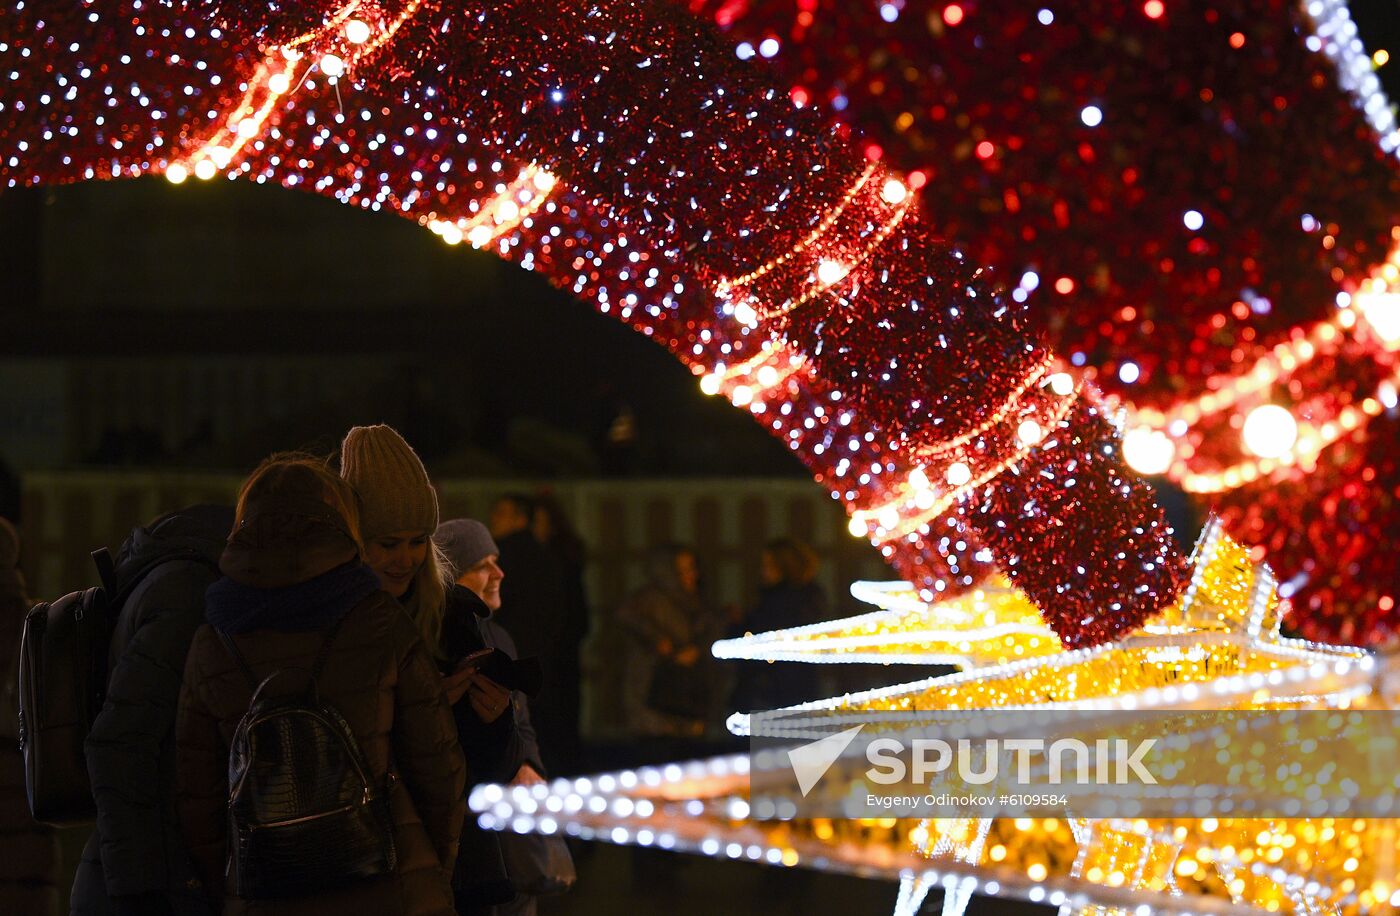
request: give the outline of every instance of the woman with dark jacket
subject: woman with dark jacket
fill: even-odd
[[[417,625],[424,643],[445,674],[440,679],[456,723],[456,732],[467,757],[470,783],[510,780],[500,769],[516,730],[511,692],[463,663],[466,655],[486,647],[472,612],[453,610],[459,602],[476,596],[453,595],[450,564],[431,540],[439,521],[437,497],[420,458],[395,430],[385,425],[352,427],[341,444],[341,475],[353,486],[361,501],[367,564],[378,576],[383,588],[400,602]],[[505,870],[498,834],[481,829],[472,817],[461,826],[461,844],[452,881],[457,913],[473,913],[514,900],[515,892]]]
[[[177,793],[184,835],[208,893],[224,898],[224,914],[402,914],[406,916],[452,916],[450,876],[464,815],[465,766],[437,670],[420,633],[362,560],[358,510],[353,490],[316,459],[273,456],[249,478],[240,495],[235,528],[219,565],[225,575],[207,591],[207,624],[197,632],[187,663],[177,722]],[[282,669],[311,670],[324,648],[327,653],[317,683],[320,700],[340,712],[354,734],[376,786],[388,782],[397,863],[393,873],[311,895],[273,900],[238,898],[226,886],[229,743],[251,700],[250,677],[222,640],[230,638],[256,681]],[[304,686],[288,675],[288,690]]]

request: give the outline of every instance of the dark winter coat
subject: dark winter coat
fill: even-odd
[[[60,897],[58,885],[60,869],[58,842],[54,830],[34,822],[28,807],[23,760],[17,744],[18,726],[17,676],[20,638],[24,618],[30,606],[23,578],[15,567],[18,559],[18,540],[13,528],[0,519],[0,647],[5,651],[0,663],[0,749],[0,913],[45,916],[58,913]]]
[[[410,916],[452,916],[450,877],[465,813],[465,765],[436,667],[413,622],[389,595],[377,590],[347,610],[318,684],[322,700],[335,707],[348,720],[375,779],[382,781],[392,765],[398,777],[391,794],[398,862],[396,874],[346,886],[343,890],[307,897],[264,902],[226,896],[224,914],[384,914]],[[235,727],[248,708],[251,691],[244,674],[210,625],[196,633],[187,665],[177,724],[178,775],[177,792],[183,830],[202,878],[209,886],[220,887],[225,878],[228,751]],[[307,625],[329,626],[322,608],[312,608],[306,621],[287,609],[277,629],[262,628],[232,636],[258,679],[282,668],[310,668],[326,634]],[[236,633],[238,607],[223,607],[216,617],[211,588],[210,621]],[[264,620],[262,608],[247,607],[246,618]]]
[[[554,556],[526,529],[498,538],[499,557],[498,562],[505,576],[501,584],[501,607],[493,619],[513,636],[522,657],[538,657],[543,669],[543,686],[532,702],[533,722],[539,734],[547,765],[556,773],[574,770],[578,727],[578,644],[567,617],[570,609],[562,572]]]
[[[136,528],[116,556],[117,586],[164,557],[172,558],[150,571],[126,600],[116,622],[109,654],[110,674],[106,701],[87,739],[85,751],[97,812],[97,824],[85,848],[73,886],[71,912],[91,916],[115,912],[110,897],[164,893],[178,915],[209,912],[179,833],[173,795],[175,776],[174,722],[185,661],[194,632],[204,621],[204,592],[218,576],[217,563],[234,520],[231,508],[202,505],[165,516],[148,528]]]
[[[781,708],[819,698],[821,690],[818,678],[818,666],[793,662],[744,662],[738,673],[734,704],[741,711]],[[828,617],[826,595],[817,583],[782,582],[762,588],[758,602],[743,620],[741,630],[758,634],[804,626],[822,621]]]

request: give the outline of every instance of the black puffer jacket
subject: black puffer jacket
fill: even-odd
[[[166,515],[148,528],[135,528],[117,556],[117,582],[125,582],[151,564],[169,556],[145,576],[125,603],[117,621],[110,652],[111,673],[105,705],[94,724],[85,748],[90,778],[98,811],[97,825],[83,853],[71,895],[71,913],[92,916],[117,912],[115,898],[130,897],[128,910],[149,909],[151,894],[164,894],[176,914],[208,913],[179,831],[173,794],[175,782],[174,726],[185,661],[194,634],[204,621],[204,593],[219,575],[216,565],[234,520],[231,508],[201,506]]]

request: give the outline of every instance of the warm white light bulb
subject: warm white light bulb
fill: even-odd
[[[833,260],[822,260],[818,266],[817,271],[817,279],[823,286],[829,286],[838,282],[845,276],[848,271],[845,265]]]
[[[897,508],[890,506],[886,506],[881,512],[879,516],[879,522],[882,527],[888,531],[895,529],[900,524],[900,515]]]
[[[1056,395],[1066,396],[1074,392],[1074,380],[1068,373],[1060,372],[1052,374],[1049,378],[1049,383],[1052,390]]]
[[[903,202],[908,196],[908,187],[898,179],[890,178],[883,184],[881,195],[885,202],[892,205],[897,205]]]
[[[1265,458],[1277,458],[1290,451],[1298,439],[1298,425],[1291,413],[1280,405],[1266,404],[1253,409],[1246,418],[1242,432],[1245,447],[1255,455]]]
[[[736,406],[742,407],[748,405],[753,402],[754,394],[752,388],[746,385],[737,385],[731,393],[731,402]]]
[[[196,164],[194,171],[196,177],[202,180],[210,180],[217,174],[218,169],[214,162],[209,159],[203,159]]]
[[[1170,466],[1175,456],[1175,444],[1163,431],[1144,427],[1137,427],[1127,432],[1122,441],[1122,450],[1125,461],[1135,470],[1142,474],[1153,475],[1164,473]]]
[[[958,461],[951,464],[947,469],[945,477],[949,485],[956,487],[960,487],[968,483],[971,479],[972,475],[970,467],[966,463]]]
[[[751,303],[746,301],[738,303],[734,308],[734,318],[746,327],[756,327],[758,322],[758,315]]]
[[[779,380],[779,374],[776,368],[770,365],[765,365],[760,367],[756,374],[757,380],[762,387],[766,388],[770,388],[777,384]]]
[[[851,535],[855,537],[865,537],[868,533],[868,529],[866,523],[862,514],[856,513],[851,516],[848,525],[848,530]]]
[[[925,471],[922,467],[917,467],[908,475],[908,483],[916,490],[921,491],[929,489],[930,483]]]
[[[273,94],[280,95],[284,94],[290,89],[291,85],[290,77],[285,73],[278,73],[270,77],[268,81],[268,88]]]
[[[188,178],[189,174],[188,169],[183,165],[179,163],[173,163],[166,169],[165,176],[170,183],[178,185],[182,183]]]
[[[252,118],[245,118],[238,123],[237,130],[238,135],[246,139],[256,136],[259,130],[259,125],[256,119]]]
[[[536,189],[542,192],[548,192],[553,188],[556,182],[555,178],[551,173],[544,171],[537,171],[532,180]]]
[[[458,245],[463,239],[463,234],[460,228],[456,225],[452,223],[443,223],[440,229],[440,235],[447,244],[452,245]]]
[[[482,224],[473,228],[468,235],[468,240],[473,247],[480,248],[484,247],[492,241],[493,237],[493,232],[489,226]]]
[[[319,64],[320,68],[325,75],[332,78],[338,77],[344,73],[345,68],[345,64],[342,58],[334,54],[326,54],[320,60]]]
[[[518,206],[514,201],[507,199],[503,199],[497,206],[494,218],[498,224],[502,224],[514,221],[519,217],[520,211]]]
[[[1019,424],[1017,431],[1017,437],[1024,444],[1029,446],[1034,445],[1040,442],[1043,436],[1043,432],[1039,423],[1034,420],[1028,419]]]
[[[353,44],[361,44],[369,40],[371,33],[370,25],[360,20],[352,19],[345,25],[345,35],[347,40]]]
[[[716,374],[711,373],[701,377],[699,384],[702,393],[708,396],[713,396],[718,394],[721,389],[721,378]]]
[[[1371,330],[1383,341],[1388,349],[1395,349],[1400,346],[1400,293],[1360,292],[1354,298],[1354,304],[1370,326]]]

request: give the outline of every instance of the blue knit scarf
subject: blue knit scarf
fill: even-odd
[[[351,562],[307,581],[283,588],[264,589],[247,586],[224,576],[206,590],[206,621],[218,629],[231,635],[262,629],[285,631],[314,631],[328,628],[366,597],[381,588],[378,578],[368,566],[360,562]]]

